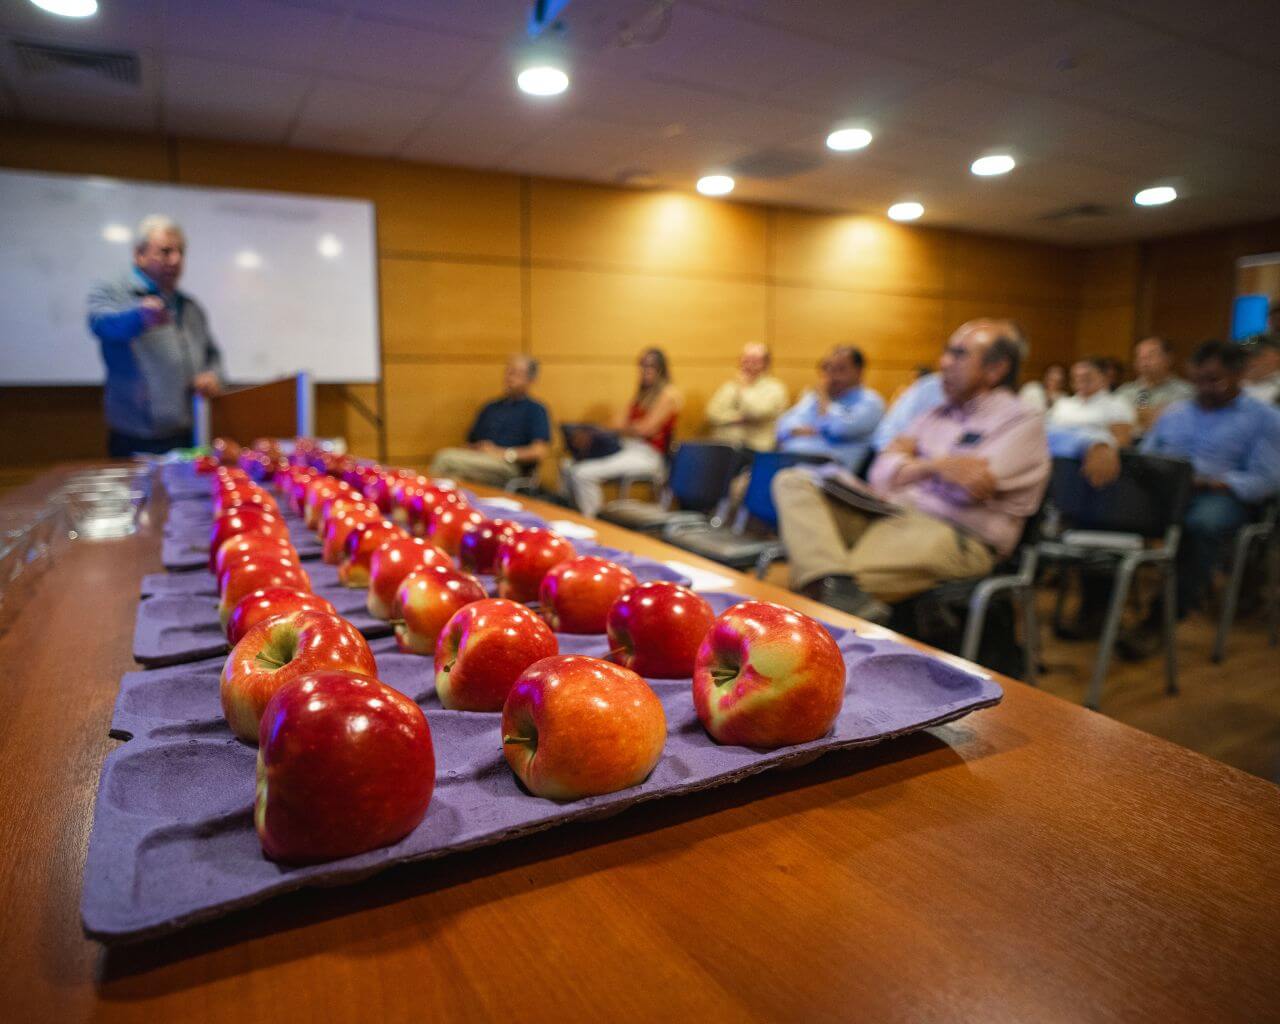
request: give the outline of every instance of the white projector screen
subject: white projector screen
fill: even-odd
[[[318,382],[372,382],[378,378],[379,358],[374,212],[371,202],[275,193],[165,185],[82,176],[0,171],[0,384],[94,384],[105,379],[98,344],[86,323],[86,299],[94,281],[124,276],[132,265],[134,231],[141,218],[156,212],[170,216],[183,226],[188,241],[186,265],[180,287],[202,303],[223,356],[226,378],[235,383],[256,383],[308,370]]]

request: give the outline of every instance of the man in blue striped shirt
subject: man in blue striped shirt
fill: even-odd
[[[1188,459],[1193,465],[1195,490],[1185,520],[1179,553],[1179,609],[1181,613],[1199,606],[1226,541],[1251,518],[1257,506],[1280,493],[1280,412],[1241,392],[1244,354],[1238,345],[1221,341],[1206,341],[1192,355],[1192,380],[1196,396],[1170,404],[1141,442],[1141,451]]]

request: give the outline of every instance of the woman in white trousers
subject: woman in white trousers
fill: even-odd
[[[620,451],[608,456],[571,462],[564,467],[565,488],[579,510],[586,516],[596,517],[603,503],[603,483],[626,476],[646,477],[658,482],[665,476],[665,459],[670,447],[682,401],[680,393],[671,382],[665,354],[659,348],[649,348],[642,353],[639,362],[639,379],[637,391],[630,404],[614,423],[621,446]]]

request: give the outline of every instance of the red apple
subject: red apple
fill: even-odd
[[[491,574],[495,571],[499,546],[503,540],[520,532],[521,526],[505,519],[483,519],[479,521],[468,521],[464,524],[460,537],[457,555],[460,567],[472,573]]]
[[[466,525],[483,523],[485,517],[479,512],[464,504],[455,502],[438,505],[432,513],[427,528],[426,536],[437,546],[451,555],[458,555],[462,532]]]
[[[349,486],[336,479],[326,476],[320,476],[311,481],[307,486],[303,507],[303,519],[307,528],[313,530],[317,529],[322,506],[325,501],[339,494],[355,492]]]
[[[339,617],[316,611],[298,611],[261,622],[249,630],[233,648],[223,667],[220,688],[222,708],[229,726],[238,737],[250,743],[257,743],[259,721],[270,698],[281,685],[301,675],[323,669],[339,669],[370,675],[376,674],[376,663],[365,639],[351,623]]]
[[[373,678],[346,672],[322,671],[309,673],[279,687],[263,712],[260,729],[254,821],[264,854],[272,860],[298,864],[347,857],[394,843],[411,833],[424,818],[433,795],[436,766],[430,727],[420,708],[408,698]]]
[[[215,517],[223,512],[231,509],[248,505],[256,505],[279,516],[279,510],[274,498],[259,486],[241,486],[218,490],[212,501],[212,508]]]
[[[319,611],[334,615],[338,614],[334,606],[322,596],[303,590],[285,587],[268,587],[253,591],[242,598],[235,604],[227,621],[226,628],[228,641],[233,647],[250,628],[267,619],[300,610]]]
[[[453,614],[467,604],[487,598],[484,587],[473,577],[442,564],[419,569],[406,576],[397,591],[393,610],[397,645],[404,652],[430,656],[434,654],[439,635]]]
[[[213,568],[215,575],[220,575],[230,564],[261,555],[272,557],[282,557],[297,561],[298,557],[296,550],[289,539],[276,534],[264,535],[254,533],[238,535],[229,539],[220,546],[215,554]]]
[[[537,600],[542,579],[552,567],[575,556],[575,550],[569,541],[552,531],[539,528],[527,528],[500,542],[496,571],[498,586],[498,596],[521,602],[528,602]]]
[[[692,675],[699,646],[714,622],[715,617],[710,605],[697,594],[674,583],[658,581],[638,585],[614,602],[607,615],[607,630],[611,660],[630,668],[647,678],[688,678]]]
[[[231,466],[239,456],[241,447],[235,440],[219,437],[214,439],[211,446],[213,454],[225,466]]]
[[[420,491],[431,486],[429,478],[420,476],[403,477],[393,483],[390,489],[390,498],[391,510],[388,517],[398,525],[405,527],[410,526],[410,507],[413,496]]]
[[[828,734],[843,704],[847,670],[837,643],[819,622],[789,608],[767,602],[746,601],[730,608],[717,618],[698,650],[692,685],[695,709],[706,731],[719,743],[769,748],[813,741]]]
[[[356,523],[348,533],[338,565],[339,580],[346,588],[365,589],[369,583],[370,562],[373,554],[382,544],[393,539],[407,538],[409,534],[403,529],[386,520],[373,520]]]
[[[307,467],[293,467],[290,477],[286,485],[285,490],[289,506],[295,514],[302,516],[308,486],[319,476]]]
[[[246,595],[256,590],[271,587],[286,587],[307,591],[311,590],[310,578],[297,562],[279,557],[264,556],[228,566],[218,578],[220,597],[218,608],[220,621],[224,628],[235,605]]]
[[[395,597],[400,585],[409,573],[434,564],[452,568],[452,561],[449,556],[422,538],[409,537],[387,540],[370,557],[369,572],[370,577],[367,609],[373,617],[389,621],[394,617]]]
[[[361,524],[382,522],[381,513],[370,502],[359,506],[348,506],[339,515],[328,518],[323,527],[322,559],[325,563],[336,565],[343,561],[347,539],[355,528]]]
[[[543,614],[551,628],[558,632],[574,634],[602,634],[606,632],[606,621],[610,608],[619,597],[638,585],[638,579],[629,569],[611,561],[593,556],[579,556],[557,564],[544,576],[539,589],[539,603]]]
[[[207,454],[197,456],[194,462],[195,473],[203,475],[213,473],[219,465],[218,461],[212,456]]]
[[[275,536],[288,539],[289,535],[287,525],[283,519],[255,507],[251,506],[228,511],[214,520],[211,532],[209,565],[212,572],[215,567],[216,555],[219,548],[229,539],[236,536],[251,534],[268,537]]]
[[[348,492],[342,492],[323,501],[321,505],[320,520],[317,531],[318,536],[323,537],[324,530],[332,519],[340,517],[350,511],[357,509],[369,509],[377,511],[375,506],[361,495]]]
[[[648,777],[661,755],[666,741],[666,719],[661,702],[642,677],[628,669],[587,656],[563,655],[543,659],[527,669],[515,683],[502,710],[503,752],[514,773],[533,795],[563,801],[612,792],[640,784]]]
[[[451,617],[439,635],[435,651],[435,689],[442,704],[446,709],[479,712],[501,712],[508,694],[520,674],[535,662],[558,653],[558,644],[550,628],[527,606],[503,599],[483,599],[466,605]]]
[[[443,488],[433,483],[416,489],[409,495],[408,514],[408,525],[416,535],[425,536],[433,513],[439,507],[446,504],[461,504],[463,499],[455,490]]]

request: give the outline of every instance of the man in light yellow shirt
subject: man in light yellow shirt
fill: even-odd
[[[744,347],[739,363],[739,375],[719,387],[708,404],[706,414],[712,440],[745,447],[757,451],[769,451],[775,448],[777,419],[788,406],[788,392],[782,381],[769,374],[770,354],[768,347],[761,343],[750,343]]]

